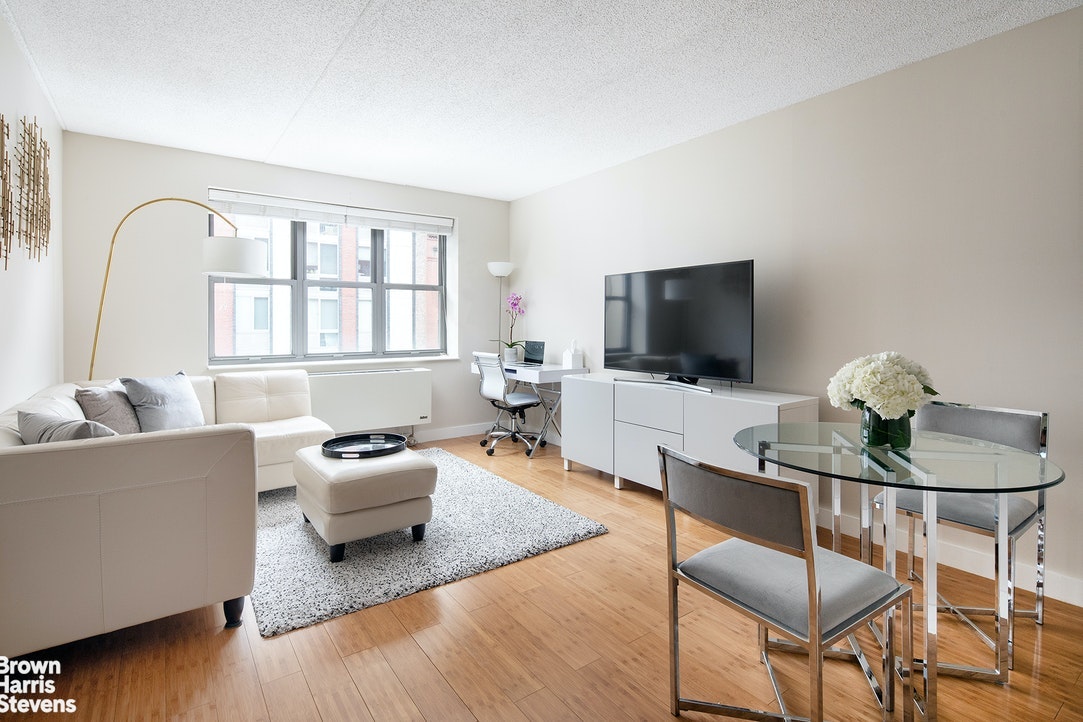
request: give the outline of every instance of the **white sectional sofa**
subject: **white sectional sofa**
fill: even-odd
[[[50,387],[0,414],[0,655],[11,657],[212,604],[223,603],[228,626],[239,624],[244,598],[253,588],[257,491],[292,484],[293,452],[334,436],[330,427],[310,415],[307,378],[305,371],[271,371],[190,378],[203,413],[204,426],[25,445],[19,433],[19,410],[76,420],[85,419],[73,383]]]

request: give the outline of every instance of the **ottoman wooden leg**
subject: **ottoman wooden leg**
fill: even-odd
[[[329,559],[331,563],[341,562],[343,560],[344,556],[345,543],[340,543],[338,544],[330,545],[329,550]]]
[[[425,532],[426,524],[422,523],[422,524],[413,525],[412,530],[413,540],[416,542],[423,540]]]

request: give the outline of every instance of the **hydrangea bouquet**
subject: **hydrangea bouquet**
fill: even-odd
[[[856,408],[862,410],[862,440],[871,445],[890,445],[894,448],[907,448],[910,442],[909,418],[938,392],[933,389],[931,379],[925,368],[896,352],[884,352],[858,358],[846,364],[831,378],[827,388],[830,401],[837,408]]]

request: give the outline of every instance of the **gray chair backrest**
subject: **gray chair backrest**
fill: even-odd
[[[933,401],[918,409],[914,418],[915,429],[960,435],[1009,446],[1045,456],[1048,421],[1048,414],[1041,412],[995,408],[939,401]]]
[[[507,378],[500,357],[496,353],[473,352],[474,361],[480,373],[479,393],[482,397],[491,401],[506,402]]]
[[[806,556],[816,547],[809,505],[809,489],[804,483],[775,477],[738,472],[707,464],[665,447],[658,447],[664,500],[670,515],[673,507],[679,508],[731,535],[797,556]]]

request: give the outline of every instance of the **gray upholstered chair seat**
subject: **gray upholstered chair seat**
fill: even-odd
[[[995,528],[995,494],[963,493],[941,493],[937,500],[937,516],[942,521],[960,524],[976,529],[980,529],[992,534]],[[1037,505],[1030,499],[1017,495],[1008,495],[1006,499],[1008,506],[1008,523],[1009,535],[1014,536],[1029,525],[1033,521],[1038,510]],[[899,489],[896,494],[897,511],[921,515],[923,508],[922,491],[914,489]],[[884,492],[880,492],[873,501],[879,506],[884,503]]]
[[[678,566],[680,571],[692,579],[709,587],[718,594],[768,617],[772,622],[804,639],[808,639],[808,601],[804,589],[807,585],[807,568],[802,559],[738,539],[731,539],[694,554]],[[851,619],[867,616],[868,610],[882,605],[885,599],[898,592],[901,585],[877,568],[822,548],[816,548],[817,574],[822,596],[821,624],[824,638],[830,639],[834,630],[847,627]]]

